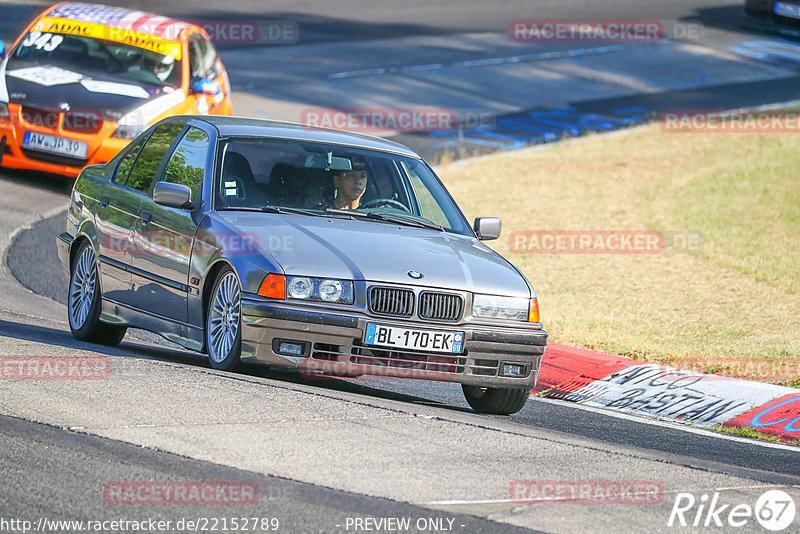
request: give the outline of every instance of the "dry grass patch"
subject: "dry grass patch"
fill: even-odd
[[[522,151],[443,167],[441,175],[467,216],[498,215],[504,218],[502,239],[488,243],[522,269],[537,289],[543,320],[553,341],[703,371],[781,383],[797,381],[800,369],[800,135],[781,135],[668,133],[653,125],[619,136],[593,137],[539,151]],[[521,254],[510,251],[509,235],[522,230],[638,231],[644,230],[700,236],[703,246],[685,252],[650,254]]]

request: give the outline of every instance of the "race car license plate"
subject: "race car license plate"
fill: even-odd
[[[455,354],[462,353],[464,336],[463,332],[444,331],[421,329],[411,329],[396,327],[391,327],[373,324],[367,324],[364,340],[364,344],[397,349],[407,349]]]
[[[800,5],[784,3],[785,2],[775,2],[773,10],[776,15],[784,17],[796,19],[800,19]]]
[[[53,153],[81,159],[85,159],[88,151],[88,143],[29,131],[25,133],[23,140],[23,147],[31,149]]]

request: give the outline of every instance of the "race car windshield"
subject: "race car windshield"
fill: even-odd
[[[379,151],[313,142],[250,138],[229,138],[221,142],[215,185],[215,207],[219,210],[254,210],[300,214],[345,217],[377,223],[393,223],[469,235],[474,235],[464,217],[438,179],[424,162],[418,159]]]
[[[176,87],[180,84],[178,63],[172,56],[160,54],[129,45],[82,36],[64,35],[55,33],[32,31],[24,37],[11,55],[7,70],[34,65],[49,65],[80,73],[95,72],[141,83],[163,87]],[[14,65],[14,59],[25,63],[25,65]]]

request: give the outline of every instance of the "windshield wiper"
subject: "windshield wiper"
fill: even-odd
[[[274,206],[269,205],[257,209],[261,210],[259,211],[270,213],[284,213],[305,215],[316,216],[326,216],[323,213],[311,210],[306,209],[289,207],[281,206]]]
[[[297,208],[278,206],[270,206],[256,207],[243,206],[239,207],[231,207],[225,208],[219,211],[243,211],[267,213],[294,214],[314,216],[327,216],[323,213]]]
[[[442,231],[443,227],[429,221],[406,216],[399,214],[389,214],[374,212],[369,212],[368,215],[370,218],[374,218],[408,225],[422,227]]]
[[[345,215],[351,217],[368,218],[369,215],[367,213],[359,212],[351,210],[347,210],[331,208],[327,208],[326,213],[330,214],[341,215]]]
[[[367,213],[349,210],[343,210],[328,208],[325,213],[331,213],[351,216],[401,224],[416,227],[422,227],[442,231],[444,227],[428,221],[396,214],[388,214],[376,212],[367,212]]]

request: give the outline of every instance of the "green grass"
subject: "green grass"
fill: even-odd
[[[705,245],[703,257],[722,266],[737,270],[755,279],[794,293],[800,290],[800,182],[798,175],[800,164],[797,136],[774,136],[735,139],[735,153],[714,147],[704,150],[706,160],[701,168],[680,166],[650,189],[646,195],[649,224],[689,228],[702,234]]]
[[[700,371],[797,386],[800,369],[800,136],[791,134],[694,134],[665,132],[654,124],[619,136],[592,136],[545,150],[505,153],[460,164],[444,164],[440,174],[470,220],[476,216],[501,215],[504,226],[501,240],[486,243],[506,256],[523,271],[537,289],[543,321],[554,342]],[[509,234],[520,230],[659,231],[668,242],[674,236],[694,239],[688,248],[647,255],[617,254],[528,254],[512,251]]]
[[[761,432],[749,427],[740,427],[719,425],[713,428],[715,430],[726,434],[749,438],[778,443],[783,443],[783,441],[777,436]],[[800,440],[795,440],[789,443],[795,445],[800,445]]]

